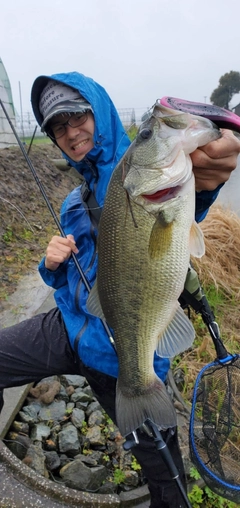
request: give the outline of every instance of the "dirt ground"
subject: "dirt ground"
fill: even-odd
[[[15,291],[20,278],[37,265],[44,253],[48,242],[53,234],[57,231],[57,227],[40,192],[39,188],[18,146],[0,150],[0,272],[0,311],[3,310],[9,295]],[[61,151],[51,143],[32,146],[29,156],[39,179],[51,204],[59,218],[60,207],[63,200],[72,189],[80,184],[80,178],[77,172],[72,168],[68,171],[59,170],[53,160],[61,159]]]

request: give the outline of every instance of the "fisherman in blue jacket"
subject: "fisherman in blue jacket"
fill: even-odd
[[[47,247],[46,255],[39,265],[39,271],[45,283],[55,289],[56,307],[49,312],[35,316],[14,326],[0,331],[0,389],[39,381],[44,377],[66,373],[85,375],[101,405],[115,422],[115,389],[118,372],[118,361],[116,353],[100,320],[89,313],[85,304],[89,293],[77,269],[71,254],[75,254],[90,286],[94,284],[97,268],[97,253],[96,249],[98,214],[104,203],[108,183],[114,168],[130,145],[130,141],[124,129],[114,105],[103,87],[90,78],[76,72],[37,77],[33,85],[31,97],[34,114],[41,128],[61,150],[64,158],[82,175],[86,183],[73,190],[63,203],[61,210],[61,224],[66,237],[54,236]],[[201,221],[216,198],[221,187],[237,164],[237,157],[240,151],[240,143],[231,131],[223,130],[222,138],[198,149],[191,155],[196,179],[196,220]],[[139,445],[132,450],[141,465],[148,482],[151,498],[151,508],[180,508],[183,504],[182,498],[152,440],[146,434],[139,432]],[[185,487],[184,469],[178,443],[176,428],[163,433]],[[157,375],[165,382],[169,366],[169,360],[154,356],[154,367]],[[3,405],[3,398],[0,391],[0,410]]]

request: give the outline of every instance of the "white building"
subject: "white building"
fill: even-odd
[[[3,103],[10,118],[15,127],[15,114],[10,83],[5,69],[2,61],[0,57],[0,98]],[[8,146],[16,144],[16,140],[8,121],[2,108],[0,104],[0,148],[4,148]]]

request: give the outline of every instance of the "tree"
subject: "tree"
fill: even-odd
[[[235,94],[239,93],[240,89],[240,73],[235,71],[230,71],[229,73],[225,73],[219,80],[219,85],[212,93],[210,99],[213,104],[224,108],[229,109],[229,104],[232,98]]]

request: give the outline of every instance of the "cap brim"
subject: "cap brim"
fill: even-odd
[[[91,111],[93,112],[91,105],[89,103],[82,101],[75,100],[71,101],[68,101],[62,102],[57,105],[56,105],[51,109],[41,125],[41,130],[44,130],[46,126],[50,119],[59,114],[70,113],[82,113],[86,111]]]

